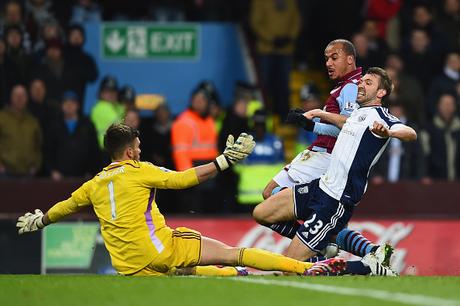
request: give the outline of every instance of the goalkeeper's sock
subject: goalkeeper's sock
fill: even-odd
[[[259,270],[270,271],[278,271],[289,272],[293,273],[302,274],[308,269],[313,266],[313,263],[305,262],[298,261],[294,259],[286,257],[282,255],[259,249],[253,248],[241,248],[239,254],[239,256],[237,265],[242,266],[246,266],[254,268]]]
[[[336,242],[339,248],[352,254],[358,256],[363,257],[367,254],[375,251],[378,247],[378,245],[373,244],[360,233],[356,231],[345,228],[345,229],[341,230],[337,236]]]
[[[267,226],[271,229],[281,235],[288,238],[292,239],[294,238],[297,231],[300,227],[300,224],[295,220],[291,221],[288,221],[276,223]]]
[[[194,268],[196,269],[194,274],[200,276],[236,276],[241,275],[236,267],[223,266],[225,267],[211,266],[198,266]]]

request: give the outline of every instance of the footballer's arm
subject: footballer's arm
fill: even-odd
[[[383,138],[393,137],[398,139],[402,141],[415,141],[417,138],[417,134],[414,129],[410,127],[400,123],[394,125],[390,128],[383,124],[379,122],[375,121],[371,130],[375,134]]]
[[[76,212],[82,207],[78,205],[71,197],[69,199],[59,202],[49,209],[47,213],[43,214],[39,209],[36,209],[34,213],[27,213],[24,215],[19,217],[16,226],[18,229],[19,234],[36,231],[42,229],[49,224],[57,222],[63,218]]]
[[[314,118],[319,118],[323,121],[327,121],[341,129],[345,123],[348,118],[348,116],[327,112],[323,110],[319,109],[314,109],[305,113],[304,116],[308,119],[312,120]]]

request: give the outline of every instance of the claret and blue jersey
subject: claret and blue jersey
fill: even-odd
[[[354,111],[347,120],[342,128],[332,153],[331,162],[325,174],[321,177],[319,182],[320,188],[330,196],[344,204],[355,205],[360,201],[367,188],[368,176],[371,169],[376,163],[385,149],[389,141],[389,138],[383,138],[372,133],[370,129],[375,121],[382,123],[388,126],[391,130],[395,130],[403,126],[399,119],[389,114],[386,108],[379,106],[369,106],[360,108]]]

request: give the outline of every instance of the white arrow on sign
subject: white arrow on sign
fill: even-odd
[[[112,53],[116,53],[121,50],[122,47],[124,46],[126,39],[125,39],[121,36],[119,31],[115,30],[114,30],[110,32],[110,33],[107,37],[105,41],[105,42],[107,46],[112,52]]]

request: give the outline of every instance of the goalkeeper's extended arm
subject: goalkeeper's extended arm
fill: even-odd
[[[42,229],[46,226],[52,223],[57,222],[63,218],[78,211],[82,207],[79,207],[71,197],[69,199],[59,202],[49,209],[47,213],[43,214],[42,210],[36,209],[33,214],[29,212],[18,218],[16,226],[19,234],[36,231]]]
[[[251,135],[245,133],[241,133],[235,143],[233,136],[229,135],[227,139],[225,151],[215,159],[214,162],[201,166],[195,167],[196,174],[200,183],[205,181],[215,176],[219,172],[223,171],[228,168],[232,165],[239,162],[245,158],[251,153],[255,146],[255,143]]]

